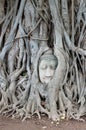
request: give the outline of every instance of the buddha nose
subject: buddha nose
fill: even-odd
[[[46,70],[46,76],[48,77],[52,76],[52,72],[49,66]]]

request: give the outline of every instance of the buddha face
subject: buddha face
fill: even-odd
[[[57,66],[57,60],[53,59],[54,60],[44,59],[40,61],[39,66],[39,76],[41,83],[44,83],[48,84],[52,78],[54,74],[55,70]]]

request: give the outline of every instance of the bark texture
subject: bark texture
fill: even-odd
[[[72,0],[66,1],[68,0],[15,0],[1,0],[0,3],[0,113],[13,118],[20,118],[24,121],[25,119],[30,118],[35,114],[37,114],[40,120],[42,112],[48,115],[48,117],[55,121],[58,121],[62,119],[69,118],[67,119],[73,118],[78,120],[82,120],[81,116],[85,115],[86,111],[86,4],[85,0],[76,1]],[[53,77],[49,84],[42,84],[39,79],[38,70],[39,60],[42,54],[43,54],[51,48],[58,60],[58,64]]]

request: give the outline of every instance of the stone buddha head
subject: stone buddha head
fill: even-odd
[[[45,83],[48,84],[53,77],[55,71],[58,63],[58,61],[56,57],[52,52],[52,50],[49,50],[46,52],[40,57],[39,62],[38,70],[39,74],[39,78],[41,83]]]

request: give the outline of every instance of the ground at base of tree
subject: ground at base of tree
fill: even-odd
[[[78,121],[72,120],[64,120],[59,123],[55,123],[45,117],[44,117],[40,120],[37,118],[33,118],[29,120],[22,122],[18,119],[13,119],[12,121],[12,119],[1,116],[0,117],[0,130],[85,130],[86,128],[86,122],[85,120],[85,122]],[[85,119],[86,120],[86,117]]]

